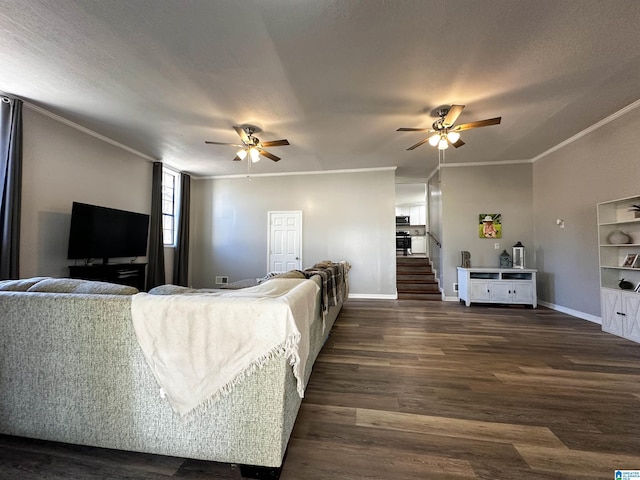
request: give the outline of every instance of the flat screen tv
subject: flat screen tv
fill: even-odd
[[[88,263],[92,259],[102,259],[104,264],[108,263],[110,258],[116,258],[146,256],[149,224],[149,215],[87,204],[77,202],[73,202],[71,220],[68,253],[68,259],[85,259]]]

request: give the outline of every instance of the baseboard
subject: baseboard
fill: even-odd
[[[556,311],[563,313],[601,325],[602,323],[601,318],[596,316],[551,303],[539,300],[538,304]],[[350,293],[348,297],[350,299],[368,299],[391,300],[397,300],[397,292],[395,295],[391,294],[356,294]],[[443,301],[452,302],[458,302],[459,300],[458,296],[443,296]]]
[[[599,317],[589,314],[551,303],[543,301],[538,301],[539,304],[546,307],[559,312],[563,313],[595,323],[601,325],[602,323],[601,317]]]

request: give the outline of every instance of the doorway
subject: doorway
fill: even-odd
[[[284,272],[295,269],[300,270],[302,267],[301,245],[302,241],[302,211],[274,211],[268,213],[268,223],[269,227],[268,240],[268,261],[267,272]]]
[[[396,189],[395,193],[396,197],[395,203],[396,217],[396,254],[407,256],[407,249],[398,249],[399,239],[408,243],[408,249],[411,255],[427,257],[429,253],[428,230],[428,214],[427,197],[426,193],[427,189],[425,183],[413,183],[409,184],[396,184]],[[398,217],[406,218],[409,222],[398,223]]]

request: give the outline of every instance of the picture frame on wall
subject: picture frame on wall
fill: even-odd
[[[631,268],[637,268],[638,256],[638,254],[627,254],[624,261],[622,265],[622,267]]]
[[[639,293],[640,293],[640,281],[636,286],[634,290],[634,292]]]
[[[479,231],[479,238],[502,238],[502,221],[501,214],[497,213],[489,214],[485,213],[481,213],[479,216],[479,223],[478,227]]]

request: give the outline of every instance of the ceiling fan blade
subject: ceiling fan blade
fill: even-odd
[[[403,128],[399,128],[395,131],[412,131],[429,132],[433,132],[435,131],[431,128],[409,128],[401,127]]]
[[[428,137],[413,145],[410,147],[406,149],[408,150],[412,150],[422,145],[428,141]]]
[[[243,127],[235,126],[234,125],[234,129],[240,137],[242,141],[245,145],[250,143],[250,140],[246,132]]]
[[[495,118],[489,119],[462,124],[455,126],[452,130],[456,131],[460,131],[487,126],[500,124],[501,120],[501,117],[497,117]]]
[[[449,128],[453,125],[465,107],[465,105],[451,105],[451,106],[447,114],[444,118],[442,124],[444,127]]]
[[[276,162],[280,160],[280,157],[278,157],[270,153],[263,149],[259,149],[259,153],[264,156]]]
[[[228,143],[211,141],[205,141],[205,144],[224,145],[228,146],[241,147],[241,148],[245,146],[243,145]]]
[[[453,147],[458,148],[464,145],[466,143],[459,139],[455,142],[451,143]]]
[[[283,139],[281,140],[269,141],[265,142],[261,142],[261,146],[266,147],[281,146],[290,145],[290,144],[287,139]]]
[[[236,155],[233,160],[234,161],[241,161],[241,159]]]

